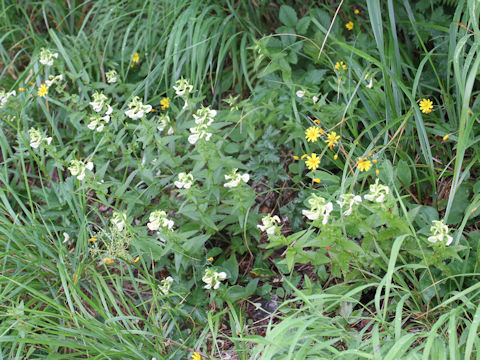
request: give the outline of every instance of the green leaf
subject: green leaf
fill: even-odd
[[[285,25],[291,27],[295,27],[297,24],[297,16],[295,10],[291,7],[286,5],[282,5],[280,8],[279,17],[280,21]]]

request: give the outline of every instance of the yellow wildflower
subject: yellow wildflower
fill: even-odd
[[[443,138],[444,141],[448,139],[450,135],[451,134],[446,134]]]
[[[299,160],[299,157],[295,155],[293,155],[293,159],[295,160]]]
[[[101,260],[106,264],[110,264],[114,263],[114,259],[109,258],[105,258]]]
[[[309,154],[303,154],[301,157],[302,160],[306,158],[308,155]]]
[[[321,133],[319,128],[315,127],[309,127],[305,132],[305,137],[308,143],[309,142],[316,142],[318,139]]]
[[[201,360],[201,357],[199,353],[195,352],[194,352],[191,357],[191,360]]]
[[[135,263],[139,261],[140,259],[140,258],[138,255],[134,260],[133,262]]]
[[[45,97],[48,93],[48,86],[47,88],[46,84],[42,84],[38,89],[37,94],[39,97]]]
[[[340,136],[335,133],[337,132],[331,132],[331,133],[327,135],[327,140],[325,140],[325,141],[330,149],[331,150],[333,150],[333,147],[338,143],[338,139],[340,139]]]
[[[314,178],[313,181],[313,182],[318,183],[322,182],[320,181],[322,180],[318,178]]]
[[[207,260],[207,261],[211,262],[215,259],[213,257],[209,257]]]
[[[357,16],[360,12],[359,9],[355,9],[354,12]]]
[[[91,242],[95,242],[98,240],[96,238],[92,237],[93,238],[89,238],[88,241]]]
[[[427,99],[422,99],[420,102],[419,106],[421,111],[426,114],[428,114],[432,111],[433,107],[433,103],[431,100]]]
[[[376,175],[379,175],[379,171],[380,173],[379,169],[376,169]]]
[[[338,154],[335,154],[333,158],[335,160],[339,159],[338,158]]]
[[[318,157],[316,153],[312,153],[311,156],[307,155],[307,159],[305,162],[305,163],[308,168],[308,169],[313,171],[317,169],[319,166],[320,162],[320,158]]]
[[[132,59],[131,67],[133,68],[135,65],[136,64],[138,63],[140,58],[139,59],[139,54],[136,52],[135,52]]]
[[[341,62],[336,62],[335,67],[336,70],[340,70],[341,69],[345,71],[347,70],[347,68],[343,61],[339,61]]]
[[[373,162],[374,163],[376,164],[378,161],[377,159],[374,159]]]
[[[345,26],[347,29],[348,30],[350,31],[353,30],[354,24],[352,21],[349,21]]]
[[[19,86],[18,91],[24,91],[26,90],[22,87],[20,87]]]
[[[372,163],[370,160],[366,160],[362,158],[359,158],[357,164],[356,164],[361,172],[366,171],[367,171],[372,167]]]
[[[320,120],[319,119],[315,119],[314,121],[313,119],[313,123],[317,124],[318,126],[320,124]]]
[[[165,97],[160,101],[161,109],[164,110],[166,109],[169,108],[169,99],[166,97]]]

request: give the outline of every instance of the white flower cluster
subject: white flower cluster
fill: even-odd
[[[72,176],[76,176],[79,181],[83,180],[85,176],[86,172],[86,170],[92,171],[93,169],[93,162],[89,161],[85,164],[85,163],[79,160],[72,160],[70,161],[70,165],[68,168]]]
[[[0,89],[0,108],[4,106],[7,102],[10,96],[16,96],[16,91],[7,92],[3,89]]]
[[[228,182],[224,184],[224,187],[230,188],[237,187],[241,182],[242,181],[246,183],[249,181],[250,177],[247,173],[243,174],[237,173],[238,169],[233,169],[233,170],[230,174],[226,174],[225,176],[225,180],[229,181]]]
[[[264,225],[257,225],[257,226],[260,230],[265,232],[269,235],[273,235],[276,231],[280,222],[280,218],[276,215],[272,217],[270,214],[262,218],[262,224]]]
[[[174,182],[175,186],[180,189],[183,188],[188,189],[193,185],[194,179],[192,174],[191,173],[187,173],[189,174],[183,172],[178,174],[178,180]]]
[[[204,139],[208,142],[212,135],[209,131],[209,127],[213,122],[217,112],[216,110],[212,110],[208,107],[202,107],[193,116],[197,125],[198,126],[190,128],[190,132],[192,133],[188,138],[189,143],[193,145],[200,139]]]
[[[448,235],[449,231],[449,229],[447,225],[443,224],[443,220],[439,221],[435,220],[432,221],[433,224],[430,229],[431,233],[431,237],[430,235],[427,240],[430,242],[434,243],[439,242],[444,242],[444,240],[447,246],[451,244],[453,240],[452,236]]]
[[[174,280],[173,279],[171,276],[168,276],[168,277],[160,281],[159,289],[164,295],[168,295],[169,292],[172,284]]]
[[[117,77],[118,75],[116,70],[112,69],[105,73],[106,79],[107,79],[107,83],[116,83],[117,81]]]
[[[226,279],[227,275],[225,272],[218,272],[211,268],[207,268],[209,269],[205,269],[205,274],[203,278],[201,280],[207,284],[203,287],[206,289],[218,289],[220,285],[222,280]]]
[[[127,221],[127,216],[125,212],[122,212],[114,211],[112,215],[111,222],[113,225],[117,227],[118,231],[122,232],[124,228]]]
[[[126,115],[130,118],[135,120],[141,118],[145,116],[145,114],[151,112],[153,106],[149,105],[144,105],[138,96],[134,96],[132,100],[128,105],[129,110],[125,111],[125,115]]]
[[[56,85],[61,83],[63,80],[63,74],[60,74],[55,76],[51,75],[49,76],[49,80],[46,80],[45,83],[48,86],[46,87],[51,87],[52,85]]]
[[[305,216],[310,220],[314,221],[320,219],[318,218],[323,217],[322,224],[326,224],[328,220],[329,215],[333,209],[333,205],[331,201],[327,203],[323,197],[312,194],[312,198],[309,199],[308,202],[310,206],[310,210],[303,210],[302,213]]]
[[[390,192],[390,190],[388,186],[379,184],[379,179],[377,178],[375,182],[375,184],[370,185],[370,193],[364,196],[365,199],[374,202],[380,203],[384,202],[387,196]]]
[[[355,205],[359,205],[362,201],[362,200],[361,196],[352,194],[348,194],[344,194],[340,195],[341,201],[337,201],[337,202],[341,208],[346,207],[347,207],[347,210],[343,212],[343,216],[348,216],[352,214],[354,204]]]
[[[164,211],[158,210],[152,212],[149,217],[149,223],[147,223],[148,230],[157,231],[161,228],[165,229],[172,230],[174,224],[173,220],[167,218],[167,213]]]
[[[164,113],[163,113],[158,116],[159,124],[157,127],[158,130],[161,131],[168,127],[167,135],[172,135],[174,132],[174,130],[172,126],[171,125],[171,121],[168,115]]]
[[[95,130],[99,132],[103,131],[105,125],[109,123],[110,119],[110,115],[113,111],[113,108],[107,103],[108,99],[103,93],[96,92],[92,95],[93,101],[89,103],[97,114],[94,114],[89,117],[89,123],[87,126],[91,131]],[[97,113],[104,111],[103,117]]]
[[[47,137],[39,132],[38,130],[34,128],[30,128],[29,130],[30,146],[35,149],[39,147],[43,143],[50,144],[52,140],[52,137]]]
[[[58,53],[54,53],[52,52],[48,49],[42,48],[40,52],[40,63],[47,66],[52,66],[54,62],[54,58],[58,58]]]
[[[176,86],[172,86],[175,91],[177,96],[182,96],[187,95],[193,91],[193,87],[187,80],[182,77],[181,79],[176,81]]]

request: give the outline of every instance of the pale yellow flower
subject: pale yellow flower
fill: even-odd
[[[318,168],[320,163],[320,159],[317,155],[316,153],[312,153],[311,156],[307,155],[307,160],[305,160],[305,163],[308,168],[308,169],[313,171],[317,169]]]
[[[420,102],[419,106],[421,111],[426,114],[428,114],[432,111],[433,107],[433,103],[431,100],[427,99],[422,99]]]
[[[318,139],[321,133],[319,128],[317,127],[309,127],[305,132],[305,137],[308,143],[309,142],[316,142]]]

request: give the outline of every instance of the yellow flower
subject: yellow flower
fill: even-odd
[[[96,242],[97,240],[97,239],[93,237],[87,240],[90,242]]]
[[[194,352],[191,357],[191,360],[201,360],[201,357],[199,353],[195,352]]]
[[[376,164],[378,161],[377,159],[374,159],[373,162],[374,163]]]
[[[47,88],[46,84],[42,84],[38,89],[37,94],[39,97],[45,97],[48,93],[48,86]]]
[[[419,106],[421,111],[426,114],[428,114],[432,111],[433,107],[433,103],[431,100],[427,99],[422,99],[420,102]]]
[[[318,126],[320,124],[320,120],[319,119],[315,119],[314,121],[313,119],[313,123],[317,124]]]
[[[302,160],[306,158],[308,155],[309,154],[303,154],[301,157]]]
[[[215,259],[213,257],[209,257],[207,260],[207,261],[211,262]]]
[[[322,180],[318,178],[314,178],[313,181],[313,182],[318,183],[322,182],[320,181]]]
[[[325,141],[330,149],[331,150],[333,150],[333,147],[338,143],[338,139],[340,139],[340,136],[335,133],[337,132],[331,132],[331,133],[327,135],[327,140],[325,140]]]
[[[448,139],[450,135],[451,134],[446,134],[443,138],[444,141]]]
[[[25,89],[21,87],[17,89],[19,90],[17,91],[25,91]]]
[[[109,258],[105,258],[101,260],[106,264],[110,264],[114,263],[114,259]]]
[[[345,26],[347,29],[348,30],[350,31],[353,30],[354,24],[351,20],[350,22],[348,22]]]
[[[136,51],[133,56],[132,61],[131,67],[133,68],[134,67],[137,62],[138,64],[140,57],[139,59],[139,55]]]
[[[359,158],[357,164],[356,164],[361,172],[363,171],[367,171],[372,167],[372,163],[370,160],[366,160],[362,158]]]
[[[308,169],[313,171],[317,169],[319,166],[320,162],[320,158],[318,157],[316,153],[312,153],[311,156],[307,155],[307,159],[305,162],[305,163],[308,168]]]
[[[379,169],[376,169],[376,175],[379,175],[379,171],[380,173]]]
[[[140,258],[138,255],[134,260],[133,262],[135,263],[139,261],[140,259]]]
[[[167,108],[169,108],[169,99],[166,97],[165,97],[160,101],[161,109],[164,110]]]
[[[336,62],[335,67],[336,70],[344,69],[342,70],[346,71],[347,69],[347,68],[343,61],[339,61],[341,62]]]
[[[308,143],[309,142],[316,142],[318,139],[321,133],[319,128],[315,127],[309,127],[305,132],[305,137]]]
[[[335,154],[333,158],[335,160],[339,159],[338,158],[338,154]]]
[[[295,155],[293,155],[293,159],[295,160],[299,160],[299,157]]]
[[[354,12],[357,16],[360,12],[359,9],[355,9]]]

